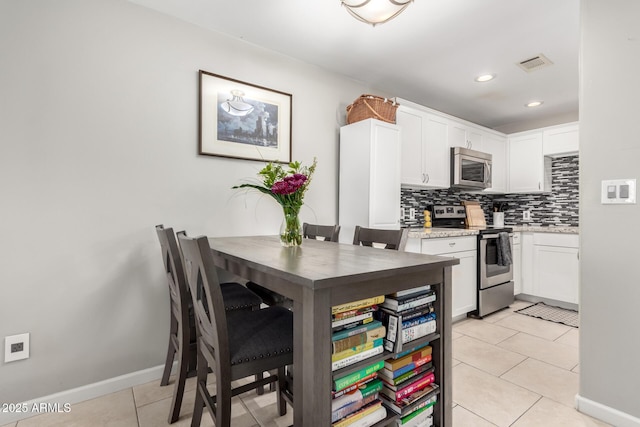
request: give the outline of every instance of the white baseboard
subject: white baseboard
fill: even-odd
[[[26,408],[27,412],[0,412],[0,426],[11,423],[40,414],[29,410],[35,405],[39,406],[42,404],[58,404],[61,409],[64,404],[74,404],[129,388],[138,385],[147,383],[161,378],[164,369],[164,365],[158,366],[127,374],[57,393],[17,404],[22,408]]]
[[[576,409],[580,412],[593,417],[617,427],[640,427],[640,418],[638,418],[618,410],[578,395],[576,395]]]

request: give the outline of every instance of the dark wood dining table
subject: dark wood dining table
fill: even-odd
[[[460,261],[453,258],[395,251],[307,239],[298,247],[286,248],[280,245],[278,236],[249,236],[245,237],[216,237],[209,240],[217,267],[266,287],[293,300],[294,333],[293,400],[295,426],[331,426],[331,395],[333,376],[331,369],[331,307],[337,305],[374,296],[387,294],[428,284],[435,288],[438,294],[438,339],[435,345],[433,358],[440,387],[438,410],[434,412],[434,424],[444,427],[451,426],[451,268]]]

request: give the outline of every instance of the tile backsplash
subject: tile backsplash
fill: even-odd
[[[401,197],[401,207],[405,207],[405,215],[402,221],[405,226],[418,226],[424,223],[423,212],[427,205],[442,204],[448,204],[459,205],[461,201],[478,201],[483,209],[488,224],[492,224],[492,214],[494,206],[502,205],[502,209],[505,213],[505,225],[571,226],[579,226],[579,156],[575,155],[552,159],[551,170],[551,192],[540,194],[504,194],[494,195],[466,192],[451,189],[431,190],[402,188]],[[416,210],[416,220],[410,220],[408,216],[411,206]],[[523,211],[530,211],[531,219],[527,221],[523,220]]]

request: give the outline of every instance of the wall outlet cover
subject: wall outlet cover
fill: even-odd
[[[4,359],[5,363],[29,358],[30,351],[29,350],[29,343],[30,333],[24,333],[5,337],[5,357]]]

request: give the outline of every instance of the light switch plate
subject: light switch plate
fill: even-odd
[[[24,359],[29,358],[30,351],[29,342],[30,335],[28,332],[23,334],[15,335],[5,337],[5,363]],[[15,345],[21,345],[19,350],[15,350],[11,347],[19,348]]]
[[[616,179],[614,180],[603,180],[601,184],[601,204],[636,204],[636,179]]]

